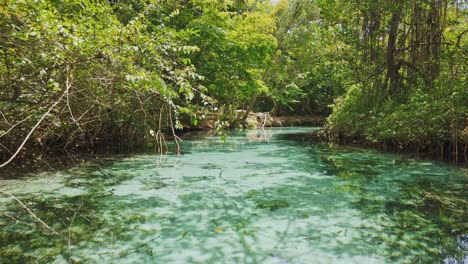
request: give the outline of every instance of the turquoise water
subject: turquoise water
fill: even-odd
[[[467,209],[468,199],[466,190],[468,179],[463,169],[431,161],[418,161],[402,156],[355,148],[333,147],[302,142],[302,134],[315,128],[289,128],[263,131],[232,132],[226,138],[199,133],[187,134],[182,145],[183,155],[136,155],[129,158],[111,159],[58,172],[37,174],[18,180],[0,180],[0,189],[14,194],[41,219],[59,234],[54,234],[31,216],[25,209],[9,196],[0,193],[0,263],[468,263]]]

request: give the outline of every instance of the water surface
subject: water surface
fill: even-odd
[[[263,131],[232,132],[226,137],[197,134],[187,135],[182,147],[183,155],[142,155],[90,164],[59,172],[38,174],[18,180],[0,180],[0,189],[14,194],[34,213],[60,235],[55,235],[37,221],[16,201],[4,194],[0,195],[0,263],[468,263],[467,208],[467,177],[463,169],[429,161],[418,161],[402,156],[355,148],[333,147],[303,142],[298,134],[315,128],[288,128]]]

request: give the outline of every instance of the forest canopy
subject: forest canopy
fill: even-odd
[[[468,6],[462,1],[436,0],[402,0],[392,1],[370,0],[318,0],[312,1],[284,0],[276,2],[256,0],[126,0],[104,1],[76,0],[5,0],[0,3],[0,154],[3,165],[14,158],[29,158],[40,160],[55,152],[95,152],[103,149],[124,151],[151,145],[162,151],[167,149],[164,135],[172,135],[177,142],[176,130],[196,126],[208,115],[216,114],[218,127],[230,128],[242,126],[245,117],[236,110],[269,112],[274,115],[305,115],[316,114],[328,116],[327,132],[331,140],[342,142],[363,142],[436,153],[442,157],[466,157],[468,139],[467,26]]]

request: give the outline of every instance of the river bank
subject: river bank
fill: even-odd
[[[407,143],[404,144],[395,140],[390,140],[374,142],[367,140],[364,136],[348,137],[337,134],[332,134],[326,126],[326,117],[316,115],[290,116],[272,116],[270,113],[252,112],[247,115],[244,123],[246,127],[252,129],[270,127],[289,127],[312,126],[324,126],[324,128],[310,133],[299,136],[301,140],[311,142],[318,142],[352,146],[376,149],[385,152],[406,154],[413,158],[439,160],[449,163],[462,166],[466,164],[468,160],[468,145],[460,142],[455,145],[449,141],[445,142],[429,142],[423,143],[419,142]],[[210,115],[199,123],[196,129],[207,130],[215,130],[217,118],[216,115]],[[243,115],[246,112],[238,112]],[[292,137],[296,135],[288,135]]]
[[[309,133],[301,135],[297,135],[300,140],[308,142],[331,144],[354,147],[375,149],[386,153],[407,154],[411,159],[434,160],[439,160],[453,165],[462,166],[466,166],[468,163],[468,145],[460,142],[456,147],[450,144],[450,142],[432,142],[427,145],[422,145],[418,143],[407,144],[404,146],[394,141],[371,142],[362,137],[354,138],[338,137],[334,135],[330,135],[326,127]]]
[[[322,116],[316,115],[305,115],[283,116],[274,116],[267,112],[249,112],[245,117],[245,111],[239,110],[237,114],[236,122],[242,124],[246,128],[250,129],[270,127],[285,127],[308,126],[322,126],[326,123],[326,118]],[[211,130],[216,129],[216,122],[218,122],[218,115],[212,114],[207,116],[198,122],[197,126],[189,127],[190,129]]]
[[[248,129],[264,129],[270,127],[290,127],[313,126],[322,126],[324,128],[303,134],[289,134],[290,139],[296,138],[299,141],[329,144],[334,144],[364,148],[370,148],[390,153],[406,154],[412,159],[421,159],[440,160],[454,165],[465,166],[467,163],[467,145],[460,143],[458,147],[459,150],[456,157],[451,152],[454,148],[448,144],[434,144],[435,149],[414,144],[403,147],[395,142],[371,142],[364,139],[366,138],[348,138],[331,135],[325,126],[326,124],[326,118],[318,115],[296,116],[273,116],[268,113],[262,113],[250,112],[244,120],[244,126]],[[121,148],[115,144],[103,146],[95,149],[77,149],[71,152],[63,150],[39,153],[38,155],[22,156],[10,164],[7,168],[2,170],[0,174],[0,178],[15,178],[32,171],[52,170],[63,169],[89,162],[105,160],[109,157],[120,156],[125,157],[133,154],[153,152],[157,153],[152,144]],[[186,127],[178,134],[183,138],[188,132],[200,130],[205,131],[212,131],[211,133],[215,134],[218,117],[212,114],[199,121],[197,126]],[[166,140],[169,145],[168,152],[172,153],[177,153],[173,136],[166,135]],[[239,117],[244,115],[246,112],[238,111]]]

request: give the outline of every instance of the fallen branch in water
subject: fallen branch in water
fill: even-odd
[[[71,229],[74,222],[76,216],[83,205],[83,203],[81,203],[78,209],[75,211],[70,224],[68,227],[68,249],[70,253],[71,251]]]
[[[32,224],[21,221],[14,217],[6,213],[3,213],[5,216],[9,218],[15,222],[23,224],[31,227],[33,226]]]
[[[32,212],[24,203],[15,196],[9,192],[3,191],[0,190],[0,193],[2,193],[9,196],[19,203],[30,215],[45,227],[50,230],[53,234],[58,235],[60,234],[56,232],[56,231],[49,226]]]
[[[150,243],[154,241],[160,237],[159,234],[158,236],[149,240],[144,243],[141,244],[135,248],[131,251],[125,252],[119,255],[121,256],[115,259],[119,259],[130,255],[136,253],[140,251],[140,249],[146,246]]]

